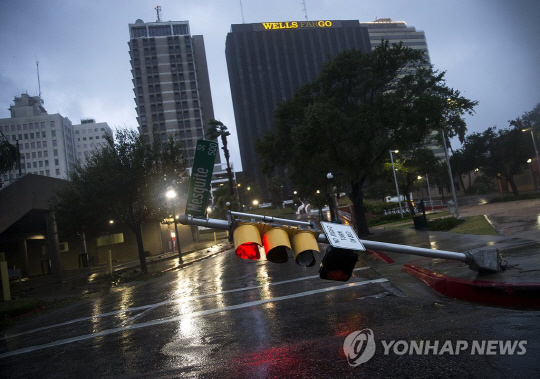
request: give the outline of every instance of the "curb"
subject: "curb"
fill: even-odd
[[[540,307],[540,283],[513,283],[472,280],[450,277],[423,268],[412,264],[404,264],[402,270],[422,281],[435,291],[445,296],[482,304],[510,307]]]
[[[389,264],[395,263],[395,261],[390,257],[386,254],[380,251],[376,250],[366,249],[366,252],[370,254],[376,259]]]

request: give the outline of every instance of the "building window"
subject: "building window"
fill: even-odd
[[[53,150],[53,155],[56,156],[58,156],[58,150],[56,149]]]
[[[55,128],[55,121],[52,121],[50,122],[51,128]]]
[[[55,160],[55,165],[58,166],[59,164],[59,159],[55,159],[54,162]]]
[[[60,174],[60,169],[56,169],[56,175],[59,176]]]

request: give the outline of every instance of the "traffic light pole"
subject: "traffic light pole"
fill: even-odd
[[[501,271],[499,252],[496,248],[484,248],[471,250],[464,253],[424,248],[366,240],[359,240],[366,248],[376,250],[381,250],[389,252],[399,253],[459,261],[468,264],[470,269],[481,272],[497,272]],[[191,225],[226,230],[230,229],[232,222],[226,220],[194,218],[192,215],[179,215],[179,222],[186,225]],[[259,215],[237,212],[230,212],[230,216],[238,216],[262,221],[272,223],[277,223],[307,227],[315,229],[311,223],[302,221],[283,219]],[[330,243],[324,233],[320,233],[317,238],[318,243]]]

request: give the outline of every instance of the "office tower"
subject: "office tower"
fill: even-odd
[[[0,131],[4,134],[8,141],[14,145],[18,143],[21,155],[21,174],[30,173],[58,178],[67,179],[70,170],[75,162],[75,155],[72,125],[70,120],[58,114],[48,114],[43,105],[41,97],[23,94],[19,97],[15,97],[14,104],[9,107],[11,118],[0,119]],[[19,177],[19,170],[15,168],[10,172],[2,175],[2,182],[6,183],[15,180]]]
[[[93,118],[81,119],[81,124],[77,124],[73,125],[73,131],[75,142],[75,149],[76,157],[80,162],[83,167],[89,158],[96,152],[100,150],[107,145],[105,137],[106,135],[113,136],[112,130],[106,122],[96,123]]]
[[[382,18],[371,22],[361,22],[360,24],[368,29],[370,42],[373,50],[380,45],[382,40],[387,40],[391,43],[398,43],[402,42],[404,46],[417,50],[422,50],[424,53],[424,57],[429,61],[429,53],[424,31],[417,30],[411,26],[407,26],[406,22],[402,21],[393,21],[389,18]]]
[[[409,26],[403,21],[393,21],[389,18],[381,18],[371,22],[361,22],[360,24],[368,29],[371,46],[374,49],[381,44],[383,39],[396,44],[402,42],[404,46],[423,51],[425,59],[430,62],[428,47],[424,32],[416,29],[415,27]],[[438,131],[433,131],[425,145],[425,146],[433,151],[434,155],[440,159],[445,159],[444,149],[436,141]]]
[[[129,42],[137,116],[140,133],[151,139],[155,136],[165,145],[170,135],[178,135],[184,146],[188,160],[188,166],[191,167],[197,139],[204,138],[204,128],[214,116],[203,36],[191,36],[188,21],[151,22],[146,23],[139,19],[133,24],[129,24],[130,38]]]
[[[371,51],[367,29],[361,26],[358,20],[322,20],[318,21],[271,22],[248,24],[233,24],[226,40],[226,57],[243,170],[248,182],[258,184],[265,193],[265,198],[269,197],[264,176],[259,169],[260,161],[254,149],[255,138],[261,138],[265,131],[273,127],[273,113],[279,103],[291,97],[300,85],[314,80],[322,69],[323,64],[343,50],[356,48],[366,52]]]

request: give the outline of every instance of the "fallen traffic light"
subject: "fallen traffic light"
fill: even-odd
[[[233,231],[233,241],[236,248],[235,252],[238,257],[246,259],[251,259],[255,260],[260,259],[259,247],[264,245],[264,250],[268,261],[275,263],[283,263],[287,262],[291,252],[297,264],[304,267],[309,267],[315,264],[314,252],[319,252],[316,237],[318,233],[316,231],[300,229],[295,227],[287,226],[275,226],[263,223],[253,223],[238,221]]]
[[[328,245],[325,254],[322,259],[319,271],[320,277],[321,279],[325,279],[339,281],[348,281],[351,276],[357,261],[358,261],[358,254],[351,250],[347,249],[339,248]]]

